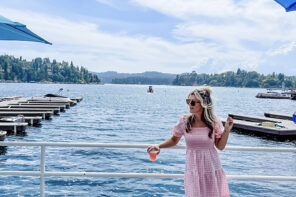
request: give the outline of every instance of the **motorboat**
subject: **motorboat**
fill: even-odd
[[[153,91],[152,86],[149,86],[147,92],[149,93],[153,93]]]

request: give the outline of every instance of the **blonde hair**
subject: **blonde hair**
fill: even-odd
[[[213,129],[213,124],[215,120],[215,117],[213,108],[213,104],[211,96],[212,91],[211,91],[210,87],[206,86],[202,86],[204,87],[198,88],[194,90],[188,94],[188,98],[192,95],[193,95],[202,103],[200,103],[204,110],[203,110],[202,114],[201,119],[210,129],[209,135],[207,135],[211,138],[212,137]],[[186,132],[189,132],[191,129],[193,122],[194,124],[195,118],[194,114],[189,114],[187,117],[187,121]]]

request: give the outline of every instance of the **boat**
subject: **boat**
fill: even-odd
[[[147,92],[149,93],[153,93],[153,91],[152,86],[149,86]]]

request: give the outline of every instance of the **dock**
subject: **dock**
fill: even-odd
[[[9,104],[6,106],[0,106],[0,108],[27,108],[32,109],[37,108],[42,109],[46,108],[44,109],[52,109],[59,108],[60,112],[65,112],[66,106],[66,105],[38,105],[32,104],[32,105],[27,103],[21,104],[22,103],[18,103],[16,104]]]
[[[32,117],[28,116],[29,117],[24,117],[24,121],[28,123],[29,126],[37,126],[41,125],[42,117],[40,116],[36,116]]]
[[[233,130],[239,133],[252,135],[263,136],[267,138],[271,138],[277,140],[292,140],[296,139],[296,125],[293,121],[286,119],[273,118],[279,116],[267,117],[255,116],[243,114],[229,114],[229,116],[233,118],[234,121]],[[225,123],[226,119],[222,119],[222,122]],[[275,112],[274,115],[276,114]]]
[[[27,126],[28,126],[28,123],[20,122],[21,123],[17,122],[0,122],[0,130],[12,132],[17,133],[17,132],[21,132],[25,131]]]
[[[265,112],[264,115],[265,116],[267,117],[280,119],[287,120],[293,120],[292,115],[288,114],[281,113],[275,112]]]
[[[256,98],[260,98],[275,99],[287,99],[296,100],[296,90],[294,89],[282,89],[284,88],[279,89],[275,88],[276,89],[268,89],[268,91],[264,93],[258,93],[256,96]],[[281,90],[281,92],[278,92],[278,90]]]
[[[60,109],[58,108],[31,108],[32,109],[28,108],[0,108],[0,112],[42,112],[47,113],[45,112],[50,112],[55,115],[58,115],[60,111]]]
[[[291,95],[287,94],[275,93],[258,93],[256,96],[256,98],[262,98],[277,99],[291,99]]]
[[[11,133],[24,132],[28,126],[37,126],[41,125],[42,120],[47,119],[47,120],[51,119],[52,115],[59,115],[60,112],[65,112],[65,110],[75,105],[83,99],[82,97],[75,98],[61,97],[48,97],[32,97],[28,98],[14,97],[4,97],[0,99],[0,139],[4,140],[7,133]]]
[[[26,117],[27,116],[41,116],[43,120],[44,119],[49,120],[51,119],[51,115],[54,113],[50,111],[41,111],[37,112],[27,111],[20,111],[16,112],[10,111],[0,111],[0,115],[1,117],[5,116],[8,117],[21,115]]]

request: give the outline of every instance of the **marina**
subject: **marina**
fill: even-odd
[[[50,120],[52,115],[59,115],[60,111],[64,112],[66,108],[75,105],[82,100],[82,97],[72,99],[65,97],[59,98],[61,97],[37,97],[23,98],[18,96],[16,97],[10,97],[2,98],[0,104],[0,130],[2,131],[1,136],[2,142],[4,139],[6,134],[12,132],[15,134],[18,132],[24,132],[28,126],[37,126],[41,125],[41,119]]]
[[[127,1],[109,0],[83,1],[25,1],[12,0],[1,2],[0,27],[0,40],[1,44],[0,69],[0,197],[21,196],[117,197],[294,197],[296,185],[296,79],[295,59],[296,45],[295,39],[296,25],[295,19],[296,0],[223,1],[145,1],[141,0]]]
[[[185,164],[184,138],[181,139],[179,148],[165,149],[158,155],[155,161],[151,162],[146,151],[146,145],[156,143],[170,136],[170,128],[176,123],[180,114],[187,113],[187,106],[184,100],[191,87],[154,86],[154,94],[146,94],[147,86],[115,85],[94,86],[90,85],[69,85],[64,89],[69,89],[68,97],[84,95],[83,101],[77,106],[69,108],[58,116],[51,115],[51,120],[42,120],[40,127],[27,126],[25,133],[20,135],[6,135],[3,146],[5,147],[0,156],[2,160],[0,167],[2,175],[0,179],[0,191],[7,195],[40,196],[40,189],[43,184],[40,177],[44,177],[44,196],[87,196],[92,193],[96,196],[184,196],[183,181],[183,176]],[[295,143],[291,141],[278,141],[232,132],[225,151],[218,151],[228,179],[231,195],[235,197],[246,196],[269,197],[284,196],[293,196],[295,185],[294,179],[296,175],[293,168]],[[256,103],[253,94],[257,89],[248,89],[212,88],[216,99],[215,106],[217,115],[222,118],[227,117],[228,113],[238,114],[242,111],[259,116],[265,111],[281,111],[290,115],[294,111],[292,100],[271,100],[268,107],[263,108],[261,103]],[[17,84],[19,88],[19,92],[12,91],[8,83],[4,89],[4,95],[20,95],[24,98],[31,98],[37,90],[42,94],[46,94],[45,90],[52,90],[57,89],[58,85]],[[231,98],[245,95],[237,102]],[[44,147],[44,160],[41,158],[43,147]],[[257,192],[262,188],[266,188],[265,192]],[[279,152],[285,148],[288,152]],[[233,102],[238,105],[233,107]]]

